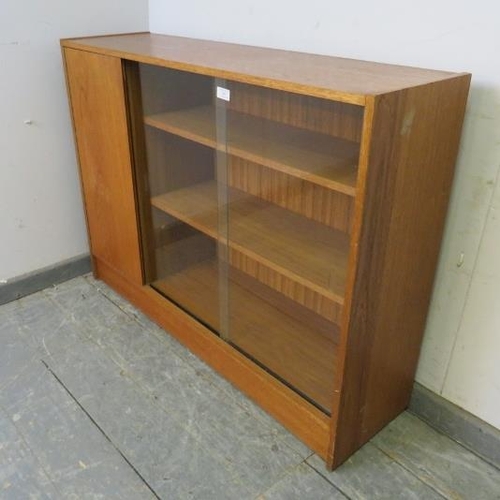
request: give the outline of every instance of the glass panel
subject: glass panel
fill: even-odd
[[[223,329],[220,313],[220,280],[218,251],[220,211],[217,199],[216,144],[215,114],[213,108],[213,78],[142,64],[128,63],[126,68],[134,143],[134,151],[144,265],[145,282],[218,333]],[[197,120],[200,113],[204,119]]]
[[[362,120],[362,108],[344,104],[227,81],[224,87],[231,91],[224,122],[216,124],[225,129],[228,223],[228,286],[229,342],[328,414],[333,402],[337,356],[356,184]]]
[[[330,413],[335,389],[337,358],[356,185],[363,112],[361,107],[182,72],[128,62],[125,66],[128,84],[141,231],[145,282],[200,320],[239,350],[325,412]]]

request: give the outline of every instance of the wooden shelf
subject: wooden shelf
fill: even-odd
[[[333,400],[334,383],[337,360],[337,347],[338,329],[334,323],[329,323],[331,329],[327,334],[320,318],[317,326],[306,314],[303,322],[271,305],[267,297],[260,297],[231,278],[229,282],[229,301],[228,313],[230,336],[228,340],[325,410],[330,413]],[[219,330],[219,271],[215,261],[207,261],[191,267],[153,283],[153,287],[217,331]],[[292,307],[297,308],[297,304],[286,298]]]
[[[247,256],[331,299],[340,304],[344,301],[345,276],[349,249],[349,238],[346,234],[235,189],[228,188],[228,224],[229,246]],[[218,221],[217,185],[214,180],[171,192],[152,198],[152,205],[219,241],[226,242],[225,235],[219,235]]]
[[[359,147],[358,143],[322,134],[233,111],[227,111],[227,152],[233,155],[343,193],[351,196],[355,196]],[[145,124],[213,148],[226,149],[226,144],[217,144],[215,110],[214,106],[201,106],[144,117]]]

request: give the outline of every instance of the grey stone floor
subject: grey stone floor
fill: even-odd
[[[33,499],[239,499],[500,499],[500,472],[445,436],[440,434],[409,413],[400,416],[335,472],[327,472],[322,461],[256,406],[106,286],[87,275],[0,307],[0,499]]]

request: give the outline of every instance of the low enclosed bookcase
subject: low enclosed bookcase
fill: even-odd
[[[176,37],[140,33],[61,41],[80,169],[94,273],[135,304],[292,431],[324,459],[329,467],[336,467],[408,405],[431,293],[471,75],[411,68]]]

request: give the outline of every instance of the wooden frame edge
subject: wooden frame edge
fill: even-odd
[[[152,32],[146,31],[139,31],[137,32],[125,32],[109,34],[101,35],[88,35],[80,37],[69,37],[61,38],[60,41],[61,46],[66,46],[66,42],[68,41],[83,40],[95,38],[102,38],[119,36],[138,35],[149,34]]]
[[[339,365],[335,387],[340,388],[345,387],[343,382],[349,337],[348,333],[353,300],[355,300],[353,294],[357,272],[359,253],[359,242],[361,237],[367,180],[370,148],[373,122],[375,109],[376,97],[368,96],[364,111],[360,154],[358,164],[358,175],[356,187],[355,208],[349,255],[348,269],[346,281],[346,290],[343,311],[343,316],[339,349]],[[339,456],[337,439],[339,422],[337,417],[331,420],[331,440],[328,451],[327,466],[330,470],[335,468],[343,462],[347,457]],[[344,401],[344,392],[340,389],[336,392],[332,407],[336,416],[340,415],[340,408]]]
[[[63,65],[64,80],[65,84],[68,107],[70,118],[74,149],[75,149],[75,158],[78,175],[78,181],[82,200],[85,199],[82,175],[82,169],[79,152],[78,141],[74,118],[74,113],[69,82],[68,75],[66,55],[66,47],[61,43],[60,47]],[[90,252],[90,258],[91,268],[93,272],[96,272],[96,265],[92,249],[92,244],[86,203],[83,203],[83,208],[87,240]]]

